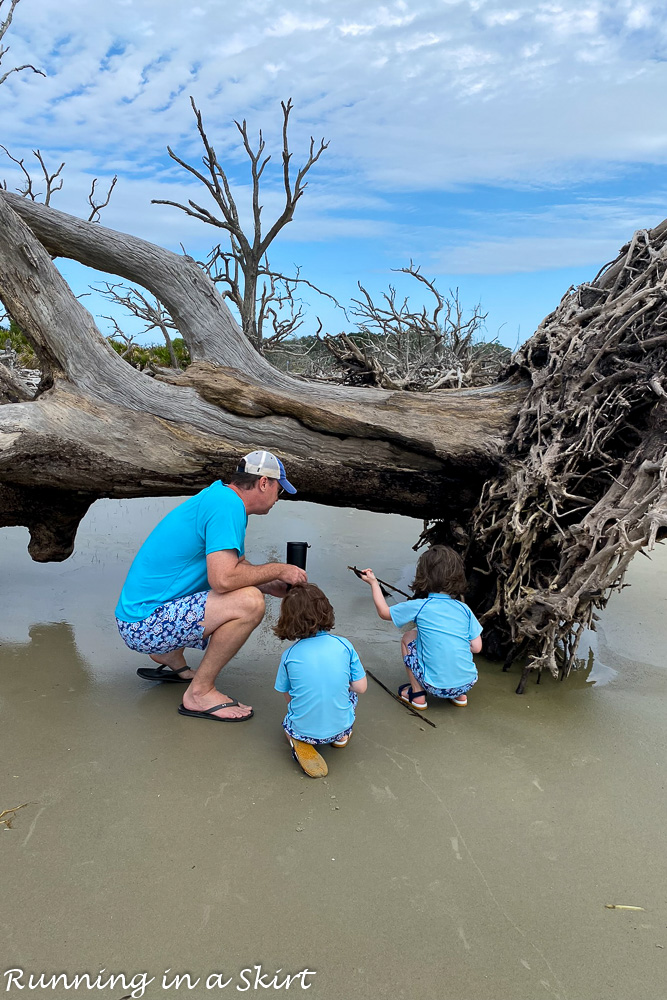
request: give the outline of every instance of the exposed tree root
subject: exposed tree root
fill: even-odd
[[[593,282],[570,290],[514,359],[504,378],[530,379],[532,386],[523,403],[508,449],[507,476],[488,482],[464,532],[459,528],[459,547],[465,550],[491,651],[505,656],[505,670],[516,658],[527,658],[517,693],[522,692],[530,671],[548,669],[555,677],[565,678],[576,663],[579,642],[585,629],[595,627],[595,611],[605,606],[612,592],[621,588],[628,563],[640,549],[651,550],[667,530],[667,222],[653,231],[638,231],[615,262],[604,269]],[[453,540],[452,525],[429,523],[423,538]]]

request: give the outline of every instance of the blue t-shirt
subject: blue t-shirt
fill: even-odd
[[[310,738],[327,740],[353,726],[355,714],[350,698],[349,684],[364,677],[365,673],[356,651],[349,641],[321,630],[314,636],[300,640],[283,653],[274,686],[277,691],[289,693],[291,697],[285,721],[296,733]]]
[[[427,598],[402,602],[390,608],[391,619],[399,629],[413,622],[417,625],[416,653],[424,672],[424,680],[434,688],[457,688],[477,680],[477,672],[470,649],[470,642],[481,634],[483,629],[468,606],[444,593],[429,593]]]
[[[145,541],[134,559],[123,587],[115,613],[120,620],[130,622],[140,621],[149,616],[155,609],[169,601],[210,589],[207,576],[206,556],[210,553],[225,550],[234,550],[243,557],[247,515],[245,506],[239,495],[220,481],[216,482],[184,502],[165,516]]]

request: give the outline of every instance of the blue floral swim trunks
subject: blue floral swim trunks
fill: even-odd
[[[473,681],[462,686],[454,688],[437,688],[428,683],[424,679],[424,670],[418,658],[416,650],[416,640],[411,640],[407,647],[408,652],[404,659],[405,666],[408,668],[423,687],[426,692],[436,697],[447,699],[456,698],[468,693],[472,688],[476,682],[477,678]]]
[[[137,622],[126,622],[116,618],[119,633],[128,647],[134,651],[141,653],[166,653],[182,647],[205,649],[208,643],[208,637],[204,639],[204,614],[208,591],[204,591],[173,600],[160,606],[146,618]]]

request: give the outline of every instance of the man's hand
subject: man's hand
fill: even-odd
[[[278,579],[291,586],[298,585],[302,585],[308,582],[307,572],[299,567],[289,564],[281,564],[281,570],[278,574]]]

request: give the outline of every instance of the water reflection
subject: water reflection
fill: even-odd
[[[125,576],[140,544],[160,519],[180,501],[178,497],[96,502],[82,523],[73,556],[63,564],[34,564],[27,554],[27,530],[16,528],[0,530],[0,645],[0,661],[4,666],[20,654],[26,660],[51,662],[56,653],[64,665],[82,680],[91,674],[100,679],[135,666],[135,657],[126,650],[117,633],[112,612]],[[420,520],[298,502],[278,504],[268,517],[250,517],[246,542],[247,556],[253,563],[284,559],[287,540],[308,540],[308,576],[325,591],[335,607],[337,632],[378,652],[386,666],[401,668],[397,629],[377,619],[368,588],[347,569],[347,565],[372,566],[378,575],[406,591],[413,578],[417,555],[412,548],[423,527]],[[612,598],[613,611],[602,614],[597,630],[582,637],[580,666],[565,683],[570,689],[599,688],[645,663],[664,668],[660,636],[667,604],[661,581],[667,580],[667,547],[660,546],[651,560],[633,564],[628,578],[638,583]],[[251,639],[248,649],[279,656],[283,648],[271,631],[279,605],[269,600],[266,621]]]
[[[9,673],[20,672],[23,681],[34,681],[38,686],[46,681],[52,686],[79,691],[87,687],[90,681],[90,664],[81,654],[77,646],[74,626],[66,622],[44,622],[33,624],[29,629],[29,640],[25,642],[6,642],[2,644],[2,655],[0,659],[0,669]]]

